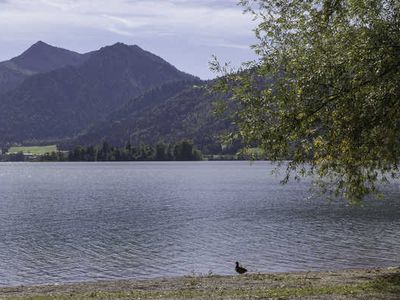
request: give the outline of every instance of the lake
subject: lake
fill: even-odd
[[[342,202],[329,203],[322,199],[308,200],[310,181],[280,185],[280,178],[270,174],[274,167],[268,162],[161,162],[143,162],[139,163],[0,163],[0,286],[40,284],[121,279],[139,279],[196,274],[234,274],[234,261],[239,260],[252,272],[274,272],[394,266],[400,264],[400,187],[397,183],[385,189],[385,201],[368,201],[361,207],[348,206]]]

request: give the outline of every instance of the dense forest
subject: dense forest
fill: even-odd
[[[145,144],[141,144],[138,146],[133,146],[129,143],[124,147],[118,147],[112,146],[105,142],[101,145],[95,146],[78,146],[67,153],[63,152],[52,152],[39,157],[39,161],[191,161],[202,160],[202,153],[195,147],[191,141],[184,140],[177,143],[169,144],[163,142],[159,142],[154,146]]]

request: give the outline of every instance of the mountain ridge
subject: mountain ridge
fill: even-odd
[[[26,141],[51,139],[58,140],[72,138],[90,125],[104,119],[111,113],[116,110],[126,102],[139,96],[147,91],[167,83],[177,82],[187,80],[199,80],[194,76],[180,71],[160,57],[142,49],[138,45],[130,46],[120,43],[104,47],[91,53],[81,64],[71,65],[43,73],[39,73],[28,77],[16,88],[1,96],[0,103],[0,143],[22,143]],[[35,46],[47,48],[47,46],[40,43]]]
[[[26,79],[32,75],[49,72],[66,66],[82,64],[91,54],[90,52],[85,54],[80,54],[76,52],[53,46],[52,46],[41,41],[38,41],[21,54],[7,61],[0,62],[0,95],[14,89]]]
[[[90,53],[82,54],[72,51],[50,45],[39,40],[20,55],[9,60],[24,69],[30,70],[36,73],[42,73],[47,72],[67,66],[78,65],[84,62],[87,57],[90,56]]]

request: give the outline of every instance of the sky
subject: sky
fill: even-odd
[[[231,62],[232,66],[238,66],[242,63],[256,58],[249,46],[256,42],[253,31],[255,24],[250,15],[243,14],[243,8],[237,5],[237,0],[0,0],[0,61],[7,60],[20,54],[30,46],[40,40],[52,45],[83,53],[99,49],[104,46],[120,42],[131,45],[135,44],[162,57],[179,69],[205,79],[216,77],[209,69],[208,63],[211,59],[212,55],[216,55],[221,62]]]

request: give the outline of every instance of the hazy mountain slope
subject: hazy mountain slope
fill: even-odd
[[[12,59],[11,58],[11,62],[23,69],[32,71],[38,73],[42,73],[47,72],[67,66],[78,65],[84,62],[90,54],[80,54],[75,52],[60,48],[49,45],[41,41],[39,41],[33,45],[26,51],[19,56]]]
[[[71,66],[27,78],[18,88],[5,95],[0,103],[0,142],[20,142],[28,140],[62,139],[68,137],[72,137],[91,124],[103,119],[130,99],[134,98],[155,87],[170,82],[185,80],[193,80],[194,77],[180,71],[159,57],[141,49],[137,46],[129,46],[122,44],[117,44],[100,49],[93,53],[83,64],[76,66]]]
[[[114,145],[123,146],[129,141],[133,144],[145,143],[154,144],[159,141],[173,142],[183,139],[191,139],[205,153],[216,153],[220,151],[219,134],[231,126],[229,118],[216,118],[213,113],[214,108],[212,104],[216,99],[207,92],[203,83],[185,83],[182,87],[177,85],[173,86],[167,85],[157,90],[142,96],[109,117],[104,121],[92,127],[86,132],[63,146],[69,147],[80,144],[93,145],[106,141]],[[149,99],[153,99],[152,104],[142,107],[137,103],[150,102]]]
[[[48,72],[57,69],[67,66],[74,66],[82,64],[90,55],[90,53],[86,54],[81,54],[71,51],[49,45],[40,41],[31,46],[30,48],[20,55],[8,61],[2,62],[0,64],[0,94],[4,93],[13,89],[23,82],[26,78],[35,74]]]
[[[9,62],[3,62],[5,63],[0,63],[0,102],[1,100],[1,95],[5,93],[10,90],[14,89],[17,86],[26,78],[32,75],[32,72],[30,72],[26,70],[21,70],[16,67],[16,66]]]

